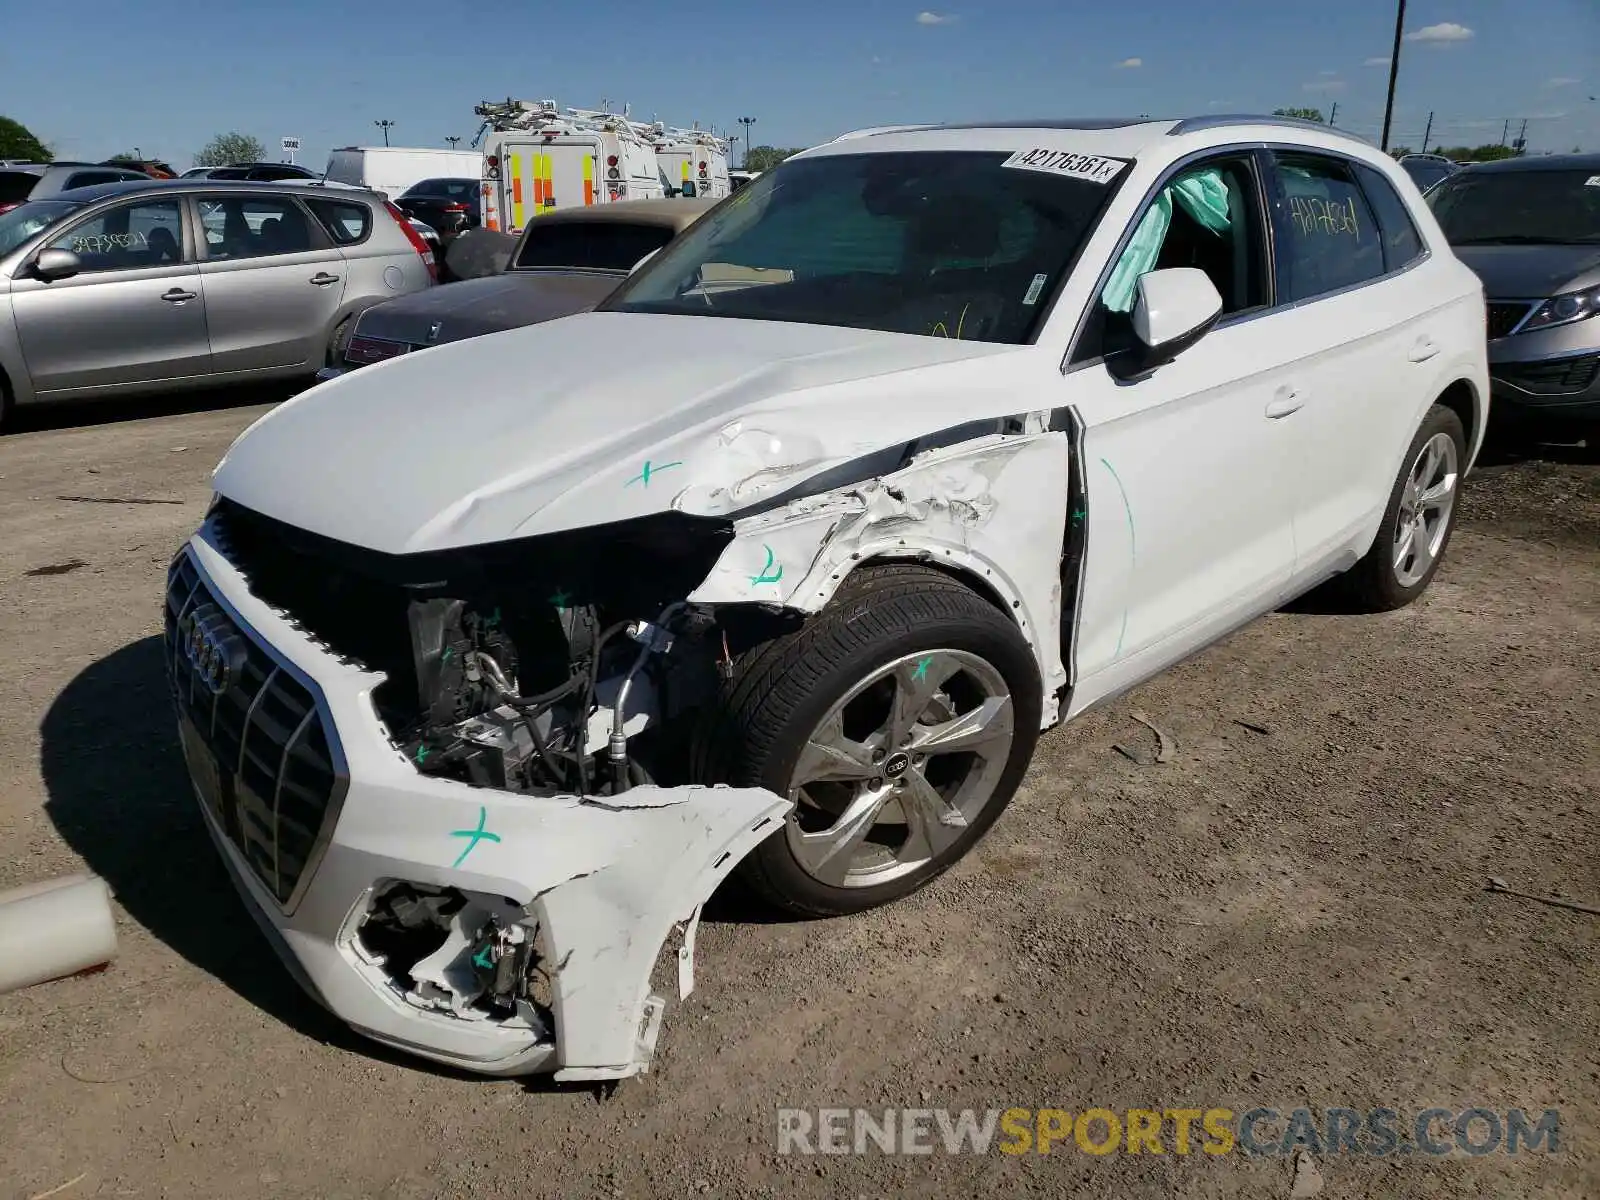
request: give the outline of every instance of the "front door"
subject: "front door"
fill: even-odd
[[[23,274],[13,281],[10,297],[23,355],[35,392],[42,398],[89,390],[136,388],[203,375],[211,368],[202,280],[183,227],[179,198],[141,199],[106,209],[71,226],[48,245],[77,254],[83,266],[77,275],[49,283]]]
[[[347,264],[328,236],[292,196],[281,194],[228,194],[197,197],[198,226],[205,241],[200,269],[205,289],[213,369],[222,374],[304,367],[312,371],[323,365],[330,333],[344,293]]]
[[[1126,249],[1102,290],[1068,368],[1072,402],[1084,430],[1081,458],[1087,505],[1070,520],[1087,521],[1086,557],[1074,647],[1076,679],[1070,712],[1076,712],[1183,657],[1228,628],[1274,606],[1286,589],[1295,563],[1293,431],[1275,415],[1296,392],[1298,364],[1270,305],[1265,228],[1251,155],[1197,163],[1173,178],[1135,223]],[[1149,270],[1191,266],[1207,271],[1224,299],[1224,320],[1195,346],[1139,383],[1120,383],[1103,362],[1128,346],[1137,277]]]

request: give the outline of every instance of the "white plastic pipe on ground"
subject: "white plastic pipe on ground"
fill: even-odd
[[[108,886],[97,875],[77,874],[23,886],[0,894],[0,994],[68,976],[106,964],[116,954],[116,934]]]

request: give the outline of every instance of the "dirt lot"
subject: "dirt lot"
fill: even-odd
[[[611,1094],[459,1077],[388,1055],[348,1034],[295,990],[237,902],[194,811],[170,728],[157,639],[163,568],[206,502],[210,466],[260,406],[115,421],[91,412],[0,439],[0,888],[81,868],[99,871],[117,892],[121,953],[109,971],[0,998],[0,1195],[114,1196],[346,1197],[1075,1195],[1288,1197],[1292,1171],[1284,1158],[1083,1154],[1069,1142],[1049,1155],[778,1157],[776,1107],[1277,1107],[1561,1109],[1558,1154],[1321,1159],[1325,1197],[1600,1195],[1600,918],[1485,891],[1489,876],[1530,892],[1600,903],[1595,835],[1600,776],[1600,471],[1551,456],[1494,467],[1475,480],[1447,565],[1422,604],[1379,619],[1282,612],[1046,741],[1013,808],[969,861],[901,907],[823,924],[770,923],[734,897],[700,930],[697,994],[670,1009],[655,1072]],[[1172,763],[1140,767],[1111,748],[1154,744],[1136,710],[1177,739]]]

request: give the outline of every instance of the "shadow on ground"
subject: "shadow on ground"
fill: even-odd
[[[20,406],[6,418],[3,433],[10,434],[91,426],[282,402],[302,390],[309,384],[282,381],[274,383],[175,391],[127,399],[116,398],[42,403]]]
[[[302,992],[279,963],[238,898],[202,822],[177,743],[171,703],[165,682],[162,638],[156,635],[133,643],[88,666],[70,682],[50,706],[41,725],[41,769],[47,792],[46,812],[65,841],[81,856],[88,868],[105,879],[128,914],[184,958],[286,1024],[315,1039],[354,1046],[354,1037]]]

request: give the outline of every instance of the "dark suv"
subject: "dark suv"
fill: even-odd
[[[30,200],[46,199],[70,190],[121,181],[148,181],[150,176],[144,172],[127,167],[77,162],[62,161],[46,164],[21,164],[0,168],[0,213],[7,212]]]
[[[1600,153],[1511,159],[1467,167],[1428,192],[1427,201],[1459,258],[1481,276],[1488,303],[1487,328],[1494,403],[1519,414],[1600,423]]]

